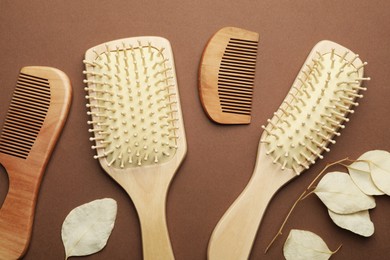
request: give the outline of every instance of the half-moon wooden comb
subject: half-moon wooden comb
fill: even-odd
[[[0,259],[19,259],[27,250],[30,240],[37,197],[42,177],[51,154],[66,120],[71,101],[71,87],[69,79],[63,72],[53,68],[35,66],[37,67],[25,67],[21,69],[1,134],[0,139],[0,162],[7,171],[9,179],[9,187],[8,192],[0,211]]]
[[[218,123],[225,124],[249,124],[251,119],[252,98],[253,92],[259,34],[257,33],[234,27],[225,27],[220,30],[210,39],[205,48],[201,61],[199,71],[199,93],[201,102],[204,109],[209,118]]]

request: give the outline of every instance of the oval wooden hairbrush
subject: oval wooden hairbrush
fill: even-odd
[[[313,49],[305,62],[285,99],[273,117],[267,121],[269,125],[261,127],[264,129],[259,145],[256,165],[252,177],[244,190],[220,220],[213,232],[209,242],[208,257],[213,260],[225,259],[247,259],[249,255],[259,226],[268,204],[274,195],[281,187],[307,169],[318,158],[322,158],[322,151],[329,151],[328,144],[336,142],[332,138],[339,135],[339,129],[344,127],[343,123],[348,121],[347,114],[353,113],[352,106],[358,105],[354,100],[363,96],[358,91],[366,89],[361,86],[361,82],[370,78],[363,78],[363,67],[368,63],[362,63],[358,56],[349,50],[331,41],[321,41]]]
[[[71,100],[71,87],[69,79],[63,72],[52,67],[25,67],[21,69],[0,137],[0,162],[7,171],[9,179],[9,187],[8,192],[0,211],[0,259],[18,259],[23,256],[28,247],[31,235],[37,197],[40,185],[46,166],[66,120],[69,111]]]
[[[174,259],[166,223],[165,208],[167,194],[170,183],[186,152],[186,142],[173,58],[171,47],[167,40],[159,37],[135,37],[113,41],[99,45],[87,51],[85,56],[86,72],[87,94],[88,104],[92,120],[88,122],[92,127],[90,131],[94,136],[90,139],[96,143],[93,147],[97,152],[95,158],[99,160],[101,166],[130,196],[137,210],[141,225],[144,259]]]

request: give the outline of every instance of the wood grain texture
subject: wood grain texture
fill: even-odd
[[[244,259],[248,259],[259,225],[269,203],[276,192],[288,182],[297,176],[292,169],[287,169],[282,172],[279,164],[274,164],[268,155],[266,155],[266,150],[263,144],[259,144],[257,160],[253,175],[248,184],[240,195],[228,209],[218,223],[211,236],[208,249],[208,259],[212,260],[223,259],[229,260]]]
[[[46,166],[66,120],[71,101],[71,86],[68,77],[62,72],[56,69],[49,67],[25,67],[21,69],[21,73],[46,79],[48,80],[50,88],[50,104],[45,119],[26,159],[3,153],[0,153],[0,162],[7,171],[9,179],[9,190],[4,202],[0,210],[0,259],[16,259],[22,257],[26,251],[29,245],[34,217],[35,207],[40,186]],[[36,96],[34,101],[39,102],[40,98]],[[27,120],[30,115],[23,115]]]
[[[255,66],[257,54],[257,44],[259,40],[259,34],[251,31],[233,27],[225,27],[214,34],[205,47],[200,64],[198,84],[200,99],[204,110],[210,119],[218,123],[225,124],[249,124],[251,119],[252,92],[253,92],[255,72]]]

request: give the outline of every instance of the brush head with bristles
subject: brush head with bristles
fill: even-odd
[[[328,144],[336,142],[332,138],[341,134],[337,131],[344,127],[343,123],[349,121],[347,115],[354,112],[351,108],[358,105],[354,99],[363,97],[359,92],[366,89],[361,86],[362,81],[370,79],[363,77],[363,68],[367,63],[362,63],[358,55],[335,43],[328,41],[322,41],[316,45],[310,54],[288,94],[279,109],[268,122],[268,126],[263,126],[264,131],[260,141],[266,145],[267,154],[272,157],[273,162],[281,164],[281,169],[293,169],[298,175],[318,158],[322,158],[322,151],[329,151]]]
[[[86,97],[89,101],[88,105],[92,119],[89,123],[92,127],[89,131],[95,135],[89,139],[95,142],[93,148],[97,150],[96,158],[109,167],[124,168],[161,164],[170,160],[174,157],[178,147],[178,138],[185,139],[172,53],[168,41],[158,37],[136,37],[111,42],[97,46],[87,51],[85,62],[86,66],[85,74],[88,94]]]

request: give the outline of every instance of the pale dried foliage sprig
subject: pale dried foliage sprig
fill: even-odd
[[[314,193],[318,196],[328,209],[329,215],[333,222],[340,227],[348,230],[365,237],[371,236],[374,232],[374,224],[371,222],[368,210],[376,206],[373,195],[390,195],[390,153],[382,150],[372,150],[363,154],[356,160],[351,160],[348,157],[328,164],[325,167],[314,179],[298,198],[292,206],[276,235],[273,238],[265,250],[265,254],[275,241],[282,233],[287,221],[298,203]],[[323,176],[323,175],[329,168],[337,165],[343,166],[348,170],[349,174],[342,172],[330,172]]]
[[[317,182],[320,177],[331,167],[335,166],[336,165],[343,165],[348,162],[354,162],[348,158],[344,158],[335,162],[330,163],[326,165],[324,169],[317,175],[309,185],[302,193],[294,203],[290,209],[287,215],[277,233],[273,238],[265,250],[266,254],[270,248],[279,236],[283,234],[283,230],[289,218],[299,202],[303,200],[308,196],[314,192],[314,186]]]

